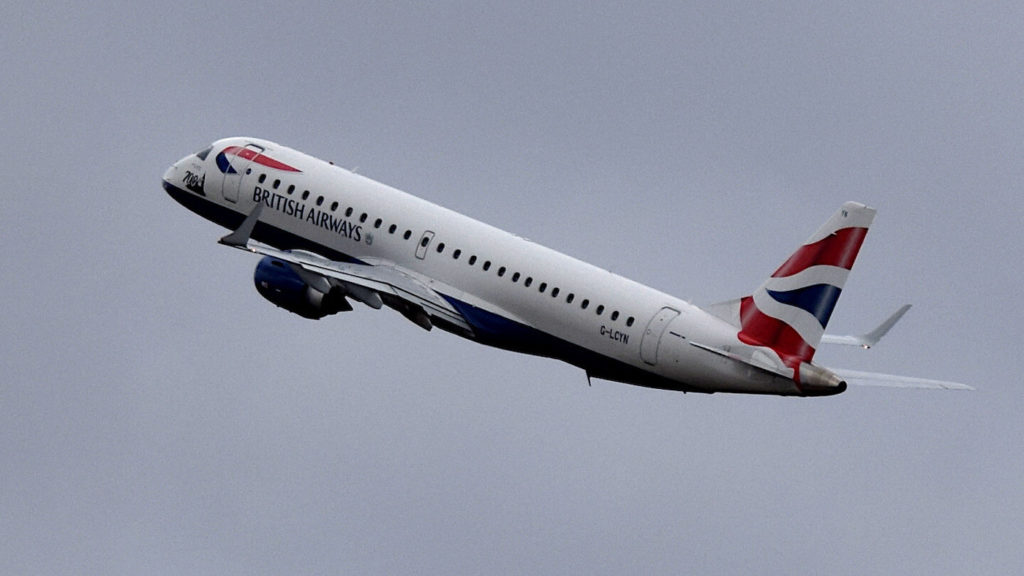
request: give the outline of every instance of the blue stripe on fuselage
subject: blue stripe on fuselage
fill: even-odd
[[[512,351],[557,359],[581,368],[593,377],[653,388],[680,391],[700,391],[661,377],[621,361],[609,357],[552,335],[452,297],[442,294],[445,299],[454,307],[473,328],[475,340],[483,344]]]
[[[441,294],[466,320],[474,329],[474,339],[483,344],[508,350],[561,360],[583,369],[592,377],[653,388],[680,391],[701,391],[661,377],[621,361],[616,360],[500,315],[449,296]],[[337,261],[361,264],[365,263],[346,254],[303,237],[259,221],[253,231],[252,238],[283,250],[303,249]],[[176,187],[168,182],[163,182],[163,187],[172,198],[191,211],[223,227],[234,230],[243,222],[245,215],[206,198]]]

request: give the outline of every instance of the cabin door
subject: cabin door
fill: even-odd
[[[226,165],[220,167],[224,172],[224,178],[222,188],[224,199],[232,203],[237,203],[243,178],[249,172],[252,161],[264,151],[262,147],[252,144],[248,144],[244,148],[235,150],[231,153],[225,155],[227,160]]]
[[[640,351],[641,357],[644,362],[650,365],[657,365],[658,351],[662,336],[671,321],[681,313],[677,310],[669,307],[664,307],[650,320],[642,336]]]

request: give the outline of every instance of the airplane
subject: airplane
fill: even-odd
[[[840,394],[851,384],[954,389],[972,389],[955,382],[827,368],[812,362],[818,346],[830,342],[868,347],[875,344],[910,307],[904,307],[873,331],[861,336],[826,336],[825,329],[876,212],[862,203],[846,202],[750,295],[703,308],[293,149],[261,138],[225,138],[173,164],[162,177],[164,191],[184,207],[232,232],[219,239],[222,244],[262,256],[254,271],[255,288],[267,301],[305,318],[317,319],[353,309],[353,301],[377,309],[390,307],[427,331],[435,327],[485,345],[564,361],[585,370],[586,377],[673,391],[708,393],[720,392],[811,397]]]

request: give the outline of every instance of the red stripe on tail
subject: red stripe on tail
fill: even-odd
[[[787,324],[779,320],[766,315],[758,309],[752,297],[748,296],[741,299],[740,308],[740,317],[741,329],[737,337],[744,343],[756,346],[766,346],[777,352],[785,365],[796,370],[801,362],[810,362],[816,350],[804,340],[797,331]]]
[[[815,265],[828,265],[847,269],[851,269],[868,230],[864,228],[844,228],[814,243],[805,245],[798,249],[771,277],[784,277],[793,275]]]

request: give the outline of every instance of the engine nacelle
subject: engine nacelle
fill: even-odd
[[[352,309],[341,289],[334,288],[329,293],[325,293],[310,286],[293,270],[289,264],[266,255],[259,261],[254,274],[254,281],[257,291],[266,299],[280,307],[309,319],[319,319],[325,316]]]

